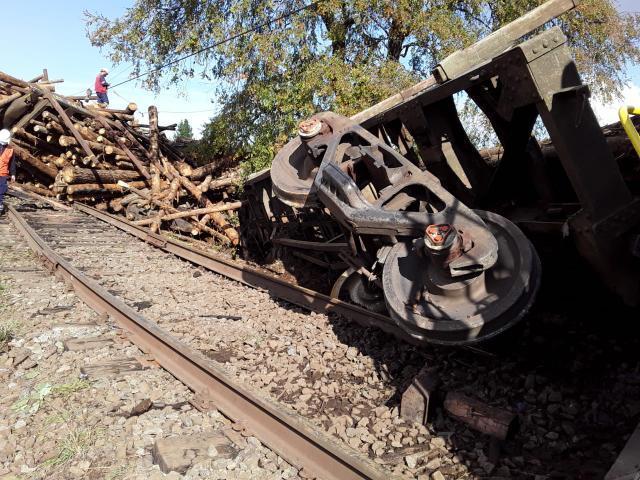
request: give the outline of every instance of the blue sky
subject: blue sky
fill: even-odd
[[[131,69],[130,65],[112,65],[98,49],[92,46],[86,36],[83,12],[87,10],[100,13],[110,18],[114,18],[123,14],[127,8],[133,5],[134,0],[97,1],[93,0],[66,0],[62,2],[52,2],[48,0],[23,0],[23,2],[3,2],[1,17],[4,42],[0,70],[24,79],[32,78],[41,73],[43,68],[47,68],[51,79],[63,78],[65,82],[57,86],[56,90],[63,94],[74,95],[83,94],[87,88],[93,88],[94,79],[101,67],[110,69],[109,81],[113,84],[126,80]],[[152,103],[158,107],[160,124],[175,123],[187,117],[195,130],[215,113],[216,105],[211,101],[215,97],[214,84],[194,79],[181,87],[162,91],[157,95],[143,89],[135,81],[116,88],[109,95],[112,108],[122,108],[130,101],[138,102],[141,123],[146,123],[146,110]]]
[[[50,78],[62,78],[66,81],[56,88],[61,93],[71,95],[82,94],[88,88],[92,88],[94,78],[101,67],[110,68],[109,81],[114,84],[126,79],[131,69],[129,65],[113,66],[97,48],[91,46],[86,36],[83,12],[87,10],[100,13],[110,18],[120,17],[135,0],[114,0],[108,1],[84,0],[67,0],[55,3],[50,0],[25,0],[4,2],[2,10],[3,49],[0,70],[27,80],[40,74],[43,68],[48,68]],[[161,124],[175,123],[187,117],[197,133],[203,123],[215,113],[215,84],[199,80],[186,81],[180,88],[173,87],[156,94],[143,90],[135,81],[116,88],[110,94],[111,107],[120,108],[131,100],[139,104],[141,122],[145,124],[147,105],[154,104],[158,107]],[[630,67],[631,84],[622,95],[627,103],[640,103],[640,66]],[[618,0],[619,9],[626,11],[640,11],[640,0]],[[615,111],[615,106],[595,105],[601,118],[608,120]]]

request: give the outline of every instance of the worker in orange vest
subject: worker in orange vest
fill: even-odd
[[[8,189],[8,178],[10,177],[12,182],[15,182],[16,164],[13,149],[8,146],[11,139],[11,134],[7,129],[2,129],[0,132],[0,215],[4,214],[4,196]]]

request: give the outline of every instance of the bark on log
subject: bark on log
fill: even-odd
[[[96,142],[99,137],[99,136],[88,127],[83,124],[78,122],[75,125],[76,128],[80,133],[86,140]]]
[[[142,198],[144,198],[151,202],[168,211],[173,212],[178,212],[178,210],[162,202],[152,198],[151,196],[139,190],[131,184],[125,184],[130,190],[138,195]],[[204,231],[217,238],[226,244],[231,243],[230,239],[218,232],[206,226],[199,225],[196,219],[190,219],[191,224],[200,230]]]
[[[209,186],[207,190],[215,190],[232,186],[234,186],[237,184],[238,180],[237,178],[227,178],[225,179],[221,179],[212,181]]]
[[[159,138],[158,123],[157,108],[151,104],[148,109],[149,120],[150,128],[149,134],[150,148],[149,153],[152,162],[159,162]]]
[[[29,122],[40,114],[48,105],[47,100],[40,100],[31,110],[30,112],[20,118],[20,120],[13,125],[12,130],[14,132],[26,126]]]
[[[235,202],[219,205],[215,205],[211,207],[190,210],[182,211],[149,219],[142,220],[138,222],[133,222],[137,225],[147,225],[153,223],[158,219],[162,221],[167,221],[177,219],[179,218],[194,217],[201,215],[234,210],[241,208],[245,202]]]
[[[115,184],[121,180],[126,182],[140,180],[140,175],[138,171],[124,170],[107,170],[85,169],[70,167],[66,167],[61,171],[61,176],[65,183],[70,184],[95,183]]]
[[[52,149],[52,145],[44,139],[36,136],[28,132],[22,128],[21,128],[13,132],[16,137],[22,139],[27,143],[38,149],[42,149],[50,151],[57,151]]]
[[[211,163],[207,164],[197,168],[193,169],[189,177],[190,179],[195,180],[199,180],[206,177],[208,175],[213,174],[218,165],[215,161]]]
[[[47,122],[46,127],[48,130],[51,130],[58,134],[62,134],[62,135],[66,134],[66,130],[57,122],[53,120],[51,120]]]
[[[445,396],[444,408],[450,415],[468,425],[472,428],[480,432],[503,441],[512,437],[516,432],[518,425],[518,421],[517,416],[512,413],[497,407],[490,406],[479,400],[471,398],[459,392],[450,392]]]
[[[23,162],[27,164],[35,170],[41,174],[54,180],[58,172],[56,168],[46,164],[39,159],[35,157],[27,150],[15,144],[15,142],[12,142],[12,147],[19,158]]]
[[[15,92],[6,98],[1,100],[0,103],[0,108],[2,108],[10,104],[15,100],[23,95],[21,92]]]
[[[47,135],[49,134],[49,130],[45,126],[37,125],[37,124],[33,126],[33,131],[39,134],[43,135]]]
[[[66,193],[70,195],[85,193],[98,193],[98,194],[110,192],[126,192],[125,188],[118,184],[87,183],[85,184],[74,184],[66,187]],[[144,188],[147,184],[143,181],[135,181],[127,183],[134,188]]]
[[[0,71],[0,81],[2,81],[6,83],[23,88],[29,88],[29,84],[26,82],[17,78]]]
[[[49,101],[56,111],[62,120],[65,125],[71,132],[75,138],[82,147],[87,156],[91,157],[95,157],[89,146],[76,129],[66,113],[62,108],[60,104],[56,98],[49,92],[43,92],[43,96]]]
[[[213,179],[212,175],[208,175],[202,182],[198,187],[203,193],[207,192],[208,191],[210,186]]]
[[[173,176],[178,178],[185,189],[202,204],[206,207],[212,207],[213,205],[211,201],[206,197],[203,194],[191,181],[186,178],[181,176],[173,166],[169,162],[165,161],[163,163]],[[229,222],[223,214],[215,212],[210,214],[213,221],[222,229],[224,233],[231,241],[234,246],[239,243],[239,235],[237,231]]]
[[[16,186],[26,191],[32,192],[42,196],[49,197],[54,197],[54,194],[48,189],[29,184],[15,182],[11,184],[13,188]]]
[[[134,164],[143,177],[149,180],[151,177],[148,171],[141,161],[138,158],[125,144],[119,141],[119,137],[116,136],[116,139],[122,148],[126,155]],[[103,119],[97,120],[102,124],[105,132],[100,135],[106,134],[106,130],[111,130],[110,125]],[[116,124],[126,135],[128,132],[122,124],[118,122]]]

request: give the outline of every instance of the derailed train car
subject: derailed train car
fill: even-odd
[[[270,170],[252,177],[244,187],[249,201],[241,213],[244,249],[268,255],[289,248],[297,258],[325,268],[335,282],[330,292],[377,312],[387,312],[397,334],[418,343],[465,344],[493,338],[521,320],[535,300],[544,267],[530,239],[531,235],[569,236],[582,257],[599,273],[603,282],[627,304],[640,304],[640,204],[637,189],[613,156],[589,103],[590,89],[582,83],[563,32],[555,26],[516,45],[518,40],[558,15],[576,6],[574,0],[552,0],[469,48],[453,54],[438,65],[432,77],[351,118],[325,111],[300,124],[300,133],[277,154]],[[498,161],[489,160],[472,144],[458,115],[454,96],[464,90],[488,118],[503,149]],[[555,148],[555,162],[544,156],[532,130],[540,117]]]

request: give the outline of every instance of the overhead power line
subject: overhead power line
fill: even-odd
[[[125,84],[161,70],[172,65],[179,63],[189,58],[200,54],[204,52],[258,30],[264,27],[294,15],[302,11],[314,8],[324,0],[316,0],[316,1],[285,13],[279,16],[240,32],[227,38],[217,42],[212,45],[203,48],[199,50],[145,72],[112,86],[112,88]]]

